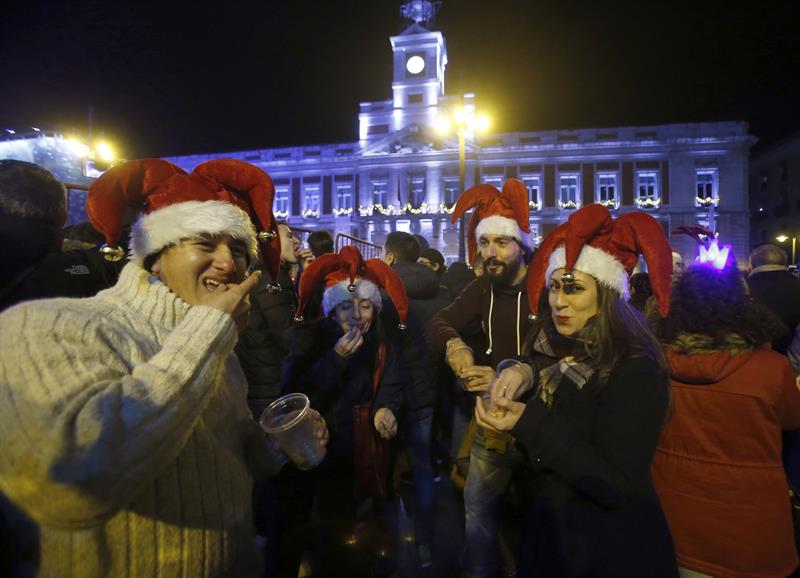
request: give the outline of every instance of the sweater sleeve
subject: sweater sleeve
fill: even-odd
[[[796,376],[793,369],[786,359],[782,359],[783,367],[781,373],[781,387],[779,399],[777,401],[775,410],[783,430],[790,430],[800,428],[800,376]]]
[[[427,328],[427,338],[432,350],[444,355],[448,339],[461,337],[465,329],[476,320],[481,321],[481,299],[482,291],[480,280],[474,280],[464,289],[454,302],[437,312],[429,322]]]
[[[194,306],[164,341],[160,350],[149,352],[126,327],[111,326],[97,311],[80,309],[60,299],[41,309],[30,303],[4,314],[0,334],[0,436],[4,443],[0,455],[0,488],[33,518],[52,527],[83,528],[95,525],[132,501],[137,493],[175,461],[220,383],[225,361],[235,344],[237,332],[231,316],[214,308]]]
[[[636,480],[647,479],[651,461],[658,441],[668,401],[666,377],[651,360],[635,358],[628,361],[613,374],[597,398],[596,420],[592,439],[584,439],[576,433],[566,417],[550,410],[538,397],[529,403],[512,433],[535,467],[554,471],[581,493],[602,507],[615,509],[627,502],[635,491]]]

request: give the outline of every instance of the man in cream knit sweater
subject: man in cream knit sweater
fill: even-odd
[[[107,196],[140,197],[149,211],[134,226],[131,258],[115,286],[87,299],[51,299],[20,304],[0,315],[0,488],[13,504],[19,522],[36,529],[38,554],[34,574],[45,577],[244,577],[257,575],[260,569],[251,520],[251,475],[274,474],[288,459],[251,418],[246,404],[247,382],[232,349],[249,310],[247,295],[261,274],[246,275],[247,266],[257,255],[256,231],[237,199],[255,186],[271,187],[268,175],[239,161],[211,161],[190,175],[164,161],[134,161],[106,173],[90,192],[89,207],[94,223],[112,243],[118,230]],[[327,435],[321,418],[316,431],[323,445]],[[104,206],[92,211],[92,200],[102,192]],[[241,175],[246,174],[256,185],[244,186]]]

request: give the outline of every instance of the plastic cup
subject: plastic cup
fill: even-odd
[[[496,384],[498,373],[494,380],[490,383],[486,392],[481,395],[481,402],[483,405],[485,411],[492,417],[499,418],[505,416],[507,410],[498,406],[497,404],[492,401],[491,396],[493,390]]]
[[[279,446],[300,469],[307,470],[317,466],[325,456],[325,448],[321,446],[315,435],[314,420],[310,411],[310,403],[308,397],[301,393],[292,393],[284,396],[274,401],[265,409],[260,418],[259,422],[264,430],[270,435],[274,437]]]

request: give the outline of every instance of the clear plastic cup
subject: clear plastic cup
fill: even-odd
[[[481,402],[483,405],[485,411],[492,417],[499,418],[505,416],[507,410],[498,406],[497,404],[492,401],[491,396],[493,390],[497,382],[499,375],[499,371],[498,373],[489,385],[487,391],[481,395]]]
[[[301,393],[292,393],[284,396],[276,400],[265,409],[260,418],[259,422],[264,430],[275,439],[279,446],[300,469],[307,470],[316,466],[322,461],[326,452],[317,439],[315,433],[314,420],[310,411],[310,403],[308,397]]]

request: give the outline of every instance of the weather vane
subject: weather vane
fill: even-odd
[[[413,21],[418,24],[423,23],[427,27],[434,17],[442,1],[416,0],[409,0],[401,6],[401,15],[405,18]]]

